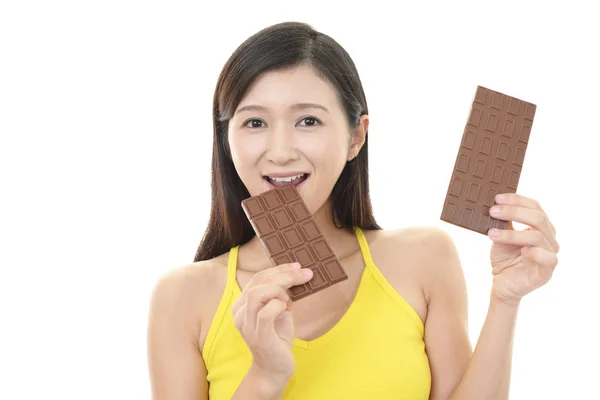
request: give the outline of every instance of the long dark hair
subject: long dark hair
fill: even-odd
[[[337,90],[338,97],[346,113],[350,127],[358,126],[361,116],[368,113],[366,97],[356,68],[348,53],[332,38],[315,30],[309,25],[297,22],[283,22],[263,29],[250,37],[236,49],[224,66],[218,79],[213,100],[213,131],[211,212],[208,227],[195,255],[194,262],[210,259],[225,253],[232,247],[249,241],[255,234],[241,207],[241,201],[251,196],[237,174],[229,152],[227,134],[229,121],[249,87],[257,77],[265,72],[290,68],[303,64],[312,66],[319,75],[330,82]],[[368,134],[360,153],[346,164],[331,193],[333,221],[338,228],[350,229],[355,226],[365,229],[381,229],[375,221],[369,196],[368,171]]]

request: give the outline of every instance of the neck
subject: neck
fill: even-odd
[[[351,248],[355,247],[356,241],[354,232],[338,228],[333,219],[331,199],[329,197],[322,207],[314,213],[313,217],[316,223],[319,227],[325,239],[334,252],[339,257],[343,257],[348,251],[349,244],[348,240],[351,238],[352,242]]]

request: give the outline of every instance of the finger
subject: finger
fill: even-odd
[[[256,278],[262,278],[274,275],[281,273],[295,270],[299,270],[301,268],[301,264],[297,262],[289,263],[281,264],[277,266],[265,269],[255,274]]]
[[[276,299],[272,299],[260,310],[256,316],[256,320],[255,324],[256,328],[255,332],[258,338],[264,337],[274,332],[274,321],[281,313],[285,311],[287,307],[286,303],[280,300]]]
[[[311,280],[313,276],[313,271],[309,268],[303,268],[299,270],[294,270],[282,272],[265,278],[263,281],[264,284],[273,283],[285,289],[287,289],[293,286],[300,285],[305,283]]]
[[[245,323],[247,313],[246,312],[246,304],[243,304],[234,312],[232,308],[234,326],[237,328],[240,333],[243,333],[243,331]]]
[[[299,263],[286,263],[278,266],[265,269],[254,274],[240,295],[237,300],[232,306],[232,312],[237,312],[237,310],[241,305],[246,303],[247,293],[248,289],[252,288],[265,282],[270,277],[278,274],[296,270],[299,270],[301,266]]]
[[[531,198],[515,193],[500,193],[495,196],[496,203],[501,204],[520,206],[537,210],[543,212],[541,205],[535,200]]]
[[[289,294],[279,285],[273,283],[271,284],[266,284],[251,288],[248,292],[246,311],[248,317],[253,319],[260,309],[272,299],[277,299],[287,304],[290,299]]]
[[[554,269],[558,263],[558,259],[557,255],[553,252],[542,248],[536,247],[524,247],[521,251],[524,257],[528,258],[541,266],[547,268]]]
[[[503,193],[496,195],[495,200],[497,204],[511,205],[523,207],[533,209],[542,212],[547,215],[543,208],[541,206],[539,202],[531,198],[515,193]],[[548,220],[549,225],[552,232],[555,237],[556,234],[556,230],[554,226],[550,220]]]
[[[490,208],[490,215],[494,218],[502,220],[513,221],[528,225],[535,229],[539,230],[546,238],[555,251],[558,249],[558,244],[552,231],[546,214],[541,211],[523,207],[508,205],[498,205]]]
[[[491,229],[488,231],[488,235],[494,242],[512,244],[523,246],[538,247],[543,248],[550,251],[554,251],[546,237],[539,231],[535,230],[529,230],[519,231],[504,229]]]

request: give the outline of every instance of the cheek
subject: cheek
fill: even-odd
[[[346,162],[348,150],[348,143],[345,138],[338,134],[333,135],[323,135],[322,137],[316,138],[314,142],[310,143],[310,150],[307,150],[307,154],[312,154],[311,158],[312,158],[314,162],[319,164],[317,167],[322,170],[329,171],[332,173],[336,173],[340,172]]]
[[[260,156],[264,145],[261,141],[260,137],[240,134],[236,132],[231,132],[229,136],[229,145],[232,159],[236,167],[241,166],[246,166],[255,164]]]

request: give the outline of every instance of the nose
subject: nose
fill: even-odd
[[[284,165],[291,161],[298,160],[299,156],[296,146],[294,134],[292,130],[281,127],[282,128],[272,129],[269,135],[268,145],[266,155],[269,160],[270,161],[278,165]]]

